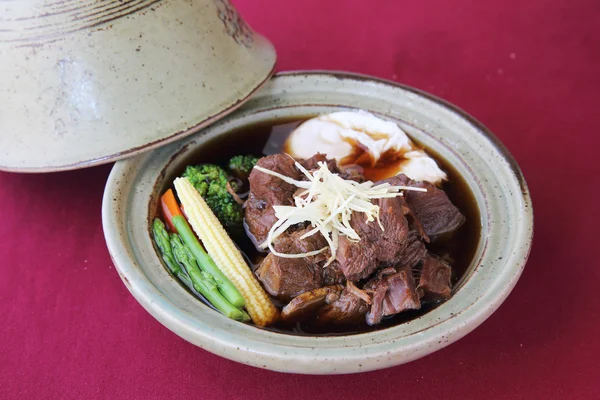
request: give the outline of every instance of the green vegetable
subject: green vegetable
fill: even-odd
[[[230,159],[228,166],[229,170],[233,176],[245,182],[259,159],[260,158],[249,155],[237,155]]]
[[[250,318],[246,312],[237,308],[228,301],[219,291],[217,283],[211,275],[206,272],[200,270],[195,257],[189,247],[185,245],[180,236],[173,233],[170,237],[170,242],[175,260],[186,270],[192,282],[194,289],[200,293],[217,309],[230,318],[240,321],[248,321]]]
[[[172,221],[174,225],[186,246],[190,250],[201,269],[212,276],[220,291],[230,303],[236,307],[242,307],[246,304],[244,298],[237,289],[225,275],[221,271],[216,265],[212,259],[205,251],[191,229],[185,217],[179,215],[173,217]],[[190,271],[187,271],[189,276]]]
[[[236,235],[243,231],[243,219],[244,213],[241,205],[237,203],[234,197],[227,188],[228,184],[234,192],[239,189],[238,184],[234,181],[230,181],[230,177],[224,169],[216,165],[210,164],[204,164],[195,166],[188,166],[182,176],[189,179],[192,184],[204,199],[222,224],[231,235]]]
[[[153,232],[154,240],[158,248],[159,248],[162,259],[173,274],[189,287],[192,287],[192,283],[187,275],[185,271],[183,271],[175,259],[171,247],[169,235],[164,224],[160,219],[156,218],[153,222]]]

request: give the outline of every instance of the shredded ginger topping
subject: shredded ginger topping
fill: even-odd
[[[352,212],[362,213],[366,218],[367,222],[377,221],[382,230],[384,229],[379,218],[379,207],[371,202],[375,199],[403,196],[403,190],[426,191],[427,189],[404,186],[393,186],[388,183],[376,184],[370,181],[362,183],[344,179],[329,170],[325,162],[318,162],[319,167],[313,171],[308,171],[299,163],[295,161],[295,166],[305,175],[308,180],[304,181],[295,180],[287,176],[258,166],[253,167],[262,172],[279,178],[288,183],[304,189],[294,196],[294,206],[273,206],[277,221],[270,230],[265,242],[261,244],[262,249],[268,248],[274,255],[285,258],[300,258],[317,255],[329,249],[331,254],[325,266],[335,260],[339,235],[345,235],[350,241],[361,241],[360,235],[350,226]],[[304,239],[317,233],[321,234],[329,245],[321,249],[305,253],[289,254],[277,252],[273,245],[275,240],[294,224],[309,222],[312,229],[303,235],[300,239]]]

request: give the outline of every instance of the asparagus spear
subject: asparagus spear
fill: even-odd
[[[250,318],[246,312],[237,308],[224,297],[219,290],[217,283],[213,277],[209,273],[200,270],[195,257],[190,248],[183,242],[181,237],[177,234],[170,235],[170,242],[175,260],[186,270],[192,282],[194,289],[203,295],[211,304],[225,315],[233,319],[240,321],[248,321]],[[179,233],[183,232],[177,227]]]
[[[192,283],[186,272],[182,270],[178,263],[175,261],[171,247],[169,235],[164,224],[160,219],[156,218],[153,222],[153,234],[155,242],[160,251],[161,256],[163,260],[172,273],[178,278],[187,286],[191,288],[192,287]]]
[[[201,269],[211,275],[216,283],[220,292],[225,296],[233,306],[242,308],[245,304],[245,300],[238,290],[216,265],[212,259],[202,247],[185,218],[181,215],[176,215],[172,217],[172,222],[185,244],[190,250]]]
[[[184,284],[205,301],[208,301],[196,288],[185,270],[181,268],[180,264],[175,259],[171,245],[169,234],[166,230],[166,226],[160,219],[156,218],[153,222],[153,235],[156,243],[159,248],[161,255],[161,257],[173,274],[179,278]]]

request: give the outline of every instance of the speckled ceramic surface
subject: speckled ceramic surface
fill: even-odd
[[[69,0],[63,1],[21,0],[4,2],[0,4],[0,142],[0,169],[24,172],[41,172],[79,168],[122,158],[166,143],[194,132],[239,106],[271,76],[275,62],[275,52],[271,44],[247,26],[227,0]]]
[[[189,342],[227,358],[258,367],[281,371],[311,374],[334,374],[367,371],[405,363],[433,352],[461,338],[480,324],[499,307],[517,282],[528,256],[532,238],[533,214],[527,186],[516,163],[500,142],[479,123],[453,106],[413,89],[362,76],[321,72],[295,72],[277,76],[238,111],[191,137],[163,148],[116,164],[109,178],[103,201],[103,225],[110,254],[126,286],[146,310],[165,326]],[[394,327],[370,333],[336,337],[305,337],[274,333],[230,320],[191,297],[167,272],[154,251],[148,231],[150,209],[158,192],[168,184],[163,177],[178,166],[206,141],[233,129],[258,121],[328,112],[341,108],[362,108],[395,120],[414,138],[452,163],[472,188],[481,212],[482,233],[474,259],[468,271],[455,288],[451,299],[422,317]]]

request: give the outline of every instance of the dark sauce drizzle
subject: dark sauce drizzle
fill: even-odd
[[[180,163],[181,167],[170,176],[167,176],[166,182],[171,182],[183,173],[186,165],[201,163],[213,163],[223,165],[233,156],[239,154],[250,154],[261,156],[282,152],[287,137],[296,126],[312,116],[302,119],[280,119],[244,127],[208,141],[196,152]],[[474,256],[480,236],[481,225],[479,211],[474,197],[469,187],[453,166],[431,150],[425,149],[448,175],[449,179],[443,186],[445,192],[466,217],[466,223],[450,237],[440,238],[427,246],[432,253],[450,261],[453,271],[452,280],[454,284],[464,275]],[[364,323],[346,326],[319,326],[312,323],[299,323],[292,325],[278,323],[268,328],[260,328],[286,334],[317,336],[331,336],[363,333],[388,328],[417,318],[435,308],[438,304],[423,304],[420,310],[403,312],[385,319],[378,325],[372,327]],[[257,251],[251,240],[247,237],[236,238],[236,243],[254,270],[266,254]],[[383,163],[377,166],[378,171],[371,168],[366,175],[375,179],[378,174],[397,165],[398,159],[391,159],[389,164]],[[156,215],[159,215],[157,206]]]

